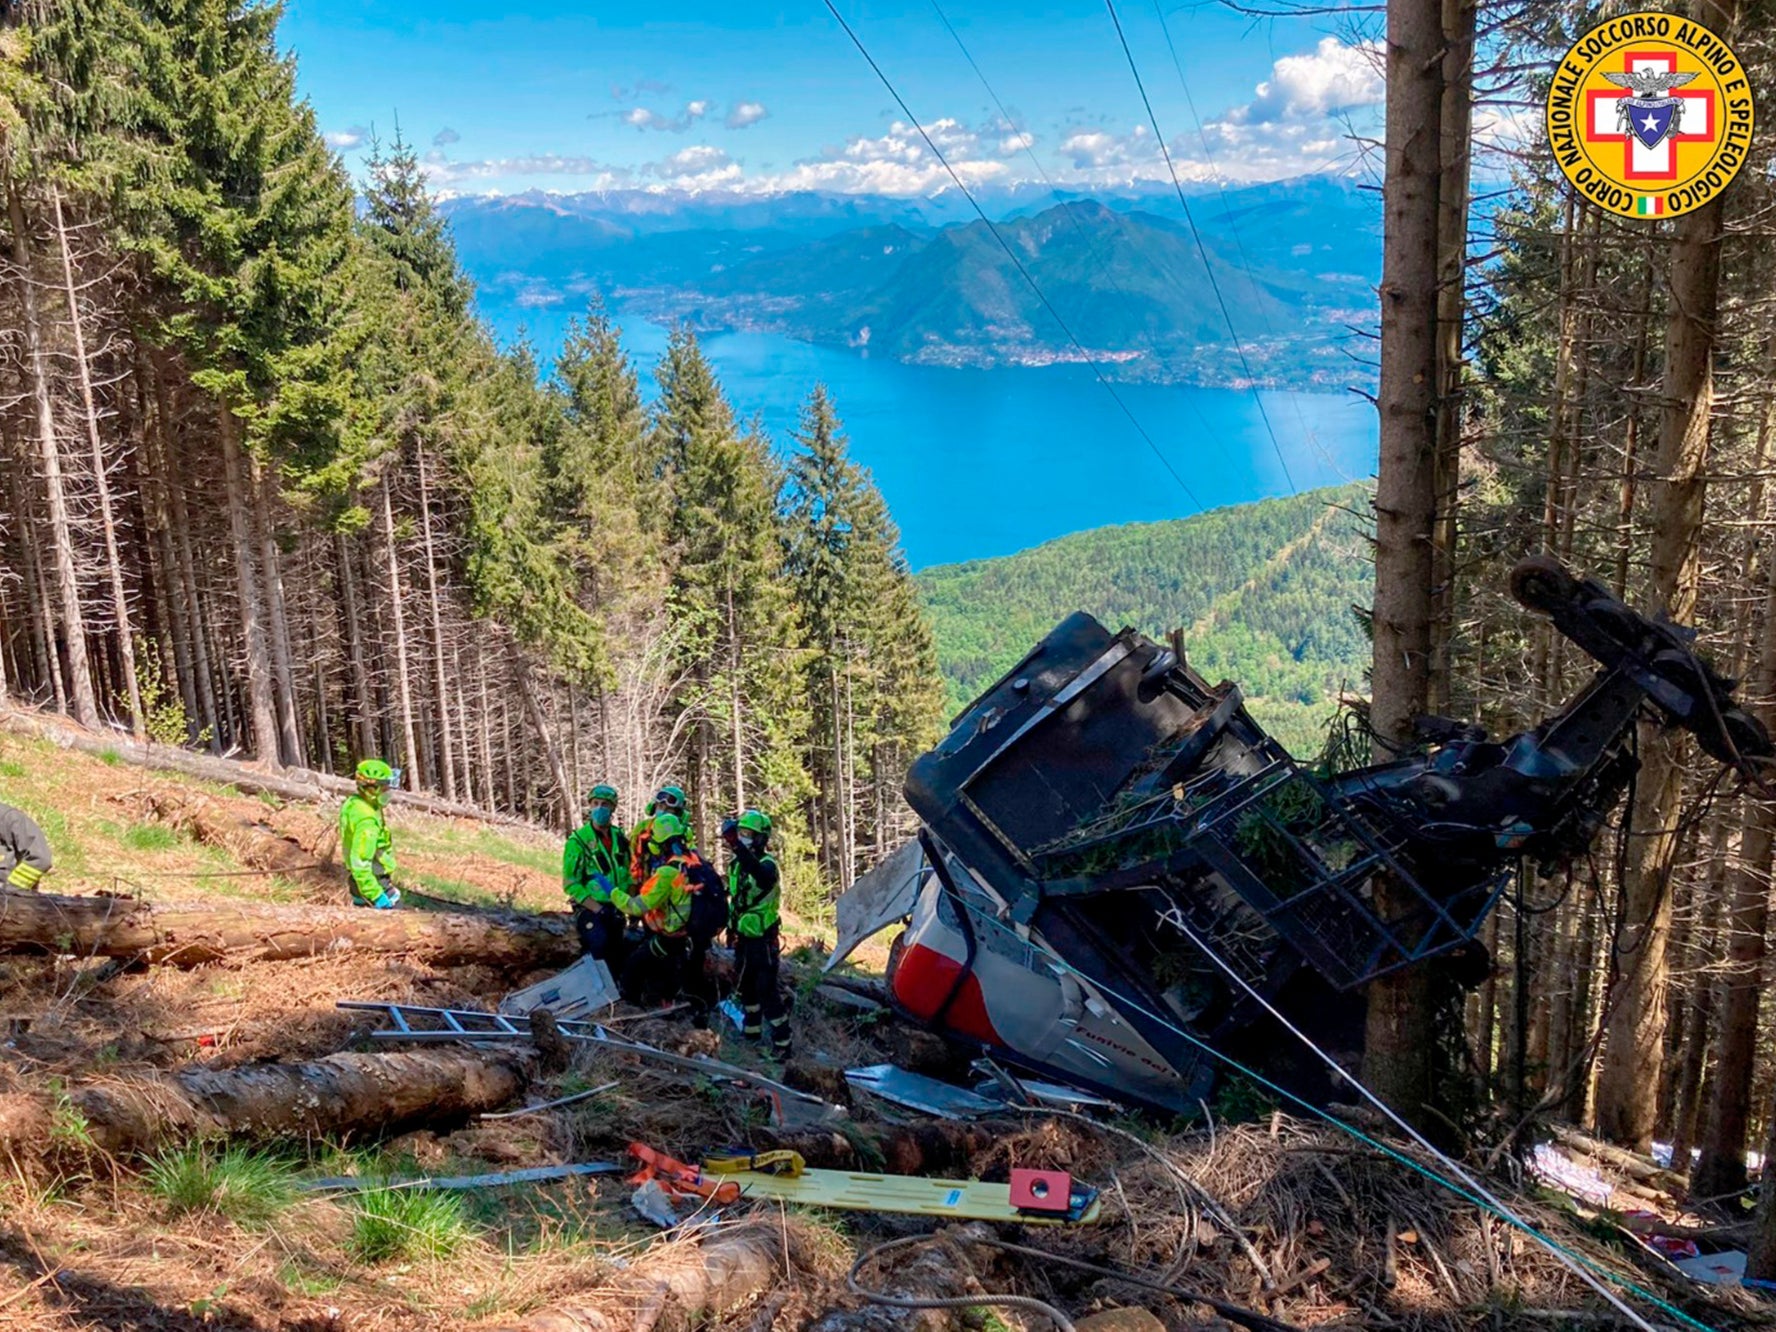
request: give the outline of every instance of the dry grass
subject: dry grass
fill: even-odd
[[[366,1246],[360,1201],[302,1195],[267,1218],[248,1206],[236,1222],[222,1206],[171,1207],[140,1168],[69,1149],[51,1178],[0,1159],[0,1328],[29,1332],[82,1328],[415,1330],[485,1328],[558,1303],[590,1301],[629,1267],[672,1245],[633,1215],[621,1177],[583,1178],[461,1194],[445,1245]],[[1576,1310],[1596,1328],[1599,1302],[1551,1258],[1422,1178],[1329,1132],[1287,1122],[1166,1138],[1134,1125],[1156,1151],[1225,1204],[1271,1274],[1284,1285],[1326,1263],[1270,1309],[1294,1325],[1460,1332],[1538,1324],[1524,1310]],[[83,959],[0,958],[0,1017],[27,1020],[0,1049],[0,1094],[114,1071],[319,1056],[354,1044],[362,1020],[333,1007],[343,997],[480,1008],[498,1000],[502,982],[489,971],[347,955],[237,967],[129,971]],[[114,765],[0,732],[0,798],[38,815],[58,847],[57,890],[90,893],[135,884],[151,896],[336,901],[332,869],[296,876],[246,875],[229,852],[167,829],[142,813],[155,790],[201,789],[226,811],[329,857],[329,811],[280,806],[223,788]],[[637,1138],[685,1158],[728,1144],[770,1145],[764,1101],[591,1050],[575,1069],[532,1092],[538,1099],[616,1079],[617,1089],[559,1111],[347,1150],[325,1143],[283,1144],[293,1169],[320,1174],[472,1173],[585,1159],[615,1159]],[[1167,1166],[1126,1139],[1069,1121],[1031,1119],[993,1127],[966,1164],[977,1177],[1003,1179],[1014,1164],[1065,1168],[1103,1187],[1103,1222],[1092,1229],[1029,1231],[1024,1242],[1124,1270],[1160,1273],[1249,1305],[1261,1301],[1260,1275],[1244,1251]],[[763,1068],[831,1099],[848,1099],[842,1068],[887,1059],[933,1075],[964,1076],[967,1060],[922,1033],[803,993],[796,1010],[797,1058],[783,1071],[725,1026],[694,1032],[681,1019],[634,1018],[623,1029],[642,1040]],[[466,902],[559,910],[555,846],[543,839],[397,811],[401,863],[426,891]],[[896,1218],[797,1215],[769,1206],[757,1218],[779,1234],[791,1280],[733,1326],[794,1326],[846,1302],[841,1275],[863,1246],[919,1227]],[[1172,1329],[1202,1326],[1203,1311],[1052,1265],[1001,1256],[975,1275],[981,1286],[1051,1298],[1077,1314],[1107,1303],[1151,1304]],[[1538,1222],[1614,1269],[1632,1272],[1627,1260],[1555,1212],[1526,1201]],[[911,1116],[858,1103],[852,1135],[886,1143]],[[1707,1307],[1698,1316],[1718,1328],[1747,1323],[1744,1312]],[[432,1226],[400,1212],[395,1230]]]

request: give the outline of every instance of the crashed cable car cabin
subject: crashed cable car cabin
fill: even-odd
[[[1772,754],[1765,728],[1733,703],[1730,685],[1690,648],[1694,631],[1632,611],[1601,584],[1536,556],[1513,571],[1512,593],[1599,662],[1595,677],[1561,710],[1532,729],[1494,742],[1477,727],[1425,718],[1419,745],[1385,762],[1328,775],[1307,772],[1247,714],[1236,685],[1211,686],[1167,648],[1129,629],[1113,634],[1083,612],[1066,619],[959,717],[944,742],[912,764],[905,795],[922,822],[917,871],[896,875],[911,891],[910,922],[891,950],[890,991],[905,1014],[1025,1070],[1157,1109],[1189,1113],[1213,1089],[1220,1052],[1251,1062],[1309,1096],[1330,1090],[1309,1075],[1306,1054],[1204,950],[1217,957],[1326,1049],[1353,1058],[1361,1043],[1363,987],[1387,971],[1430,963],[1473,982],[1487,970],[1475,933],[1520,862],[1557,868],[1589,847],[1633,777],[1633,728],[1644,714],[1693,731],[1705,752],[1751,776]],[[1374,884],[1385,873],[1406,910],[1380,914]]]

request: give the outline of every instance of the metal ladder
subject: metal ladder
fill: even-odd
[[[585,1020],[557,1019],[557,1030],[567,1040],[599,1046],[712,1080],[747,1085],[770,1095],[781,1118],[807,1122],[809,1110],[816,1111],[815,1119],[845,1115],[843,1108],[750,1070],[701,1055],[682,1055],[617,1034],[600,1024]],[[376,1042],[459,1042],[476,1045],[531,1041],[531,1033],[523,1016],[479,1010],[448,1009],[369,1001],[338,1001],[336,1008],[381,1014],[385,1023],[368,1034]]]

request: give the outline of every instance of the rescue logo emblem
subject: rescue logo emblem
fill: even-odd
[[[1621,216],[1659,218],[1691,212],[1721,194],[1746,161],[1754,125],[1753,96],[1742,65],[1729,45],[1706,27],[1675,15],[1648,12],[1621,16],[1593,28],[1573,45],[1555,71],[1547,102],[1547,130],[1556,161],[1575,190],[1596,205]]]

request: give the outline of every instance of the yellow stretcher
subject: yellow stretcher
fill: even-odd
[[[755,1156],[736,1154],[710,1157],[701,1164],[704,1177],[738,1183],[743,1197],[849,1210],[917,1215],[956,1220],[983,1220],[1054,1226],[1093,1223],[1099,1218],[1100,1204],[1096,1189],[1072,1182],[1065,1206],[1053,1205],[1039,1210],[1014,1204],[1010,1184],[806,1168],[794,1152],[767,1152]]]

